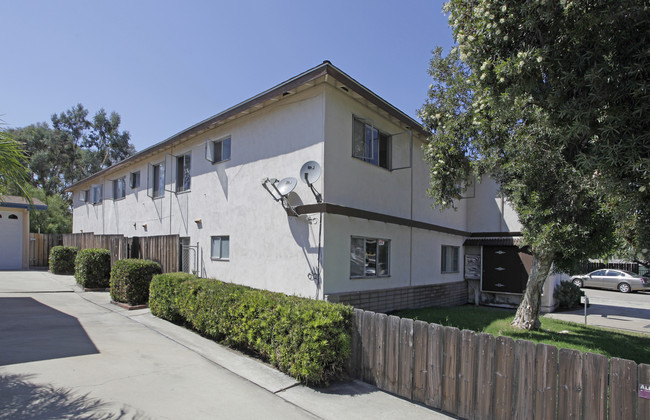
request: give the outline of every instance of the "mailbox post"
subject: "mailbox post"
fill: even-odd
[[[581,296],[581,303],[585,304],[584,305],[584,313],[585,325],[587,325],[587,308],[589,304],[589,300],[587,296],[585,295],[583,296]]]

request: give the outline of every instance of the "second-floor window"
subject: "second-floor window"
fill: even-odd
[[[101,203],[103,199],[103,186],[104,185],[101,184],[97,185],[93,185],[92,187],[91,194],[92,192],[91,202],[94,204],[101,204]]]
[[[390,165],[391,155],[390,157],[391,136],[378,130],[372,125],[359,119],[355,118],[354,123],[352,144],[353,150],[353,157],[360,159],[377,166],[390,169]]]
[[[148,181],[147,192],[150,197],[155,198],[164,197],[165,179],[165,164],[166,163],[162,162],[157,164],[149,165]]]
[[[125,177],[124,177],[113,180],[113,198],[114,200],[118,200],[124,198],[126,193],[126,182]]]
[[[177,157],[176,180],[176,191],[180,192],[189,190],[191,185],[191,154],[187,154],[182,156]]]
[[[218,140],[206,142],[206,159],[212,163],[216,163],[228,160],[230,160],[231,156],[231,137],[227,137]]]
[[[140,185],[140,171],[135,171],[137,172],[132,172],[130,175],[130,188],[133,189],[138,188]]]

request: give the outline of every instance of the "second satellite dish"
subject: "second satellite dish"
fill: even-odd
[[[320,178],[321,174],[321,167],[317,162],[313,161],[307,161],[302,167],[300,171],[300,176],[301,180],[309,185],[313,184],[315,182]]]
[[[292,177],[288,177],[281,180],[279,182],[277,186],[277,189],[281,196],[285,197],[294,190],[297,184],[297,180],[296,179]]]

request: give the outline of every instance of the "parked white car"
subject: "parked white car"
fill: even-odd
[[[650,291],[650,280],[645,278],[635,273],[623,270],[607,269],[600,269],[587,274],[572,277],[572,282],[580,287],[591,287],[617,290],[623,293],[627,293],[631,291],[640,291],[645,290]]]

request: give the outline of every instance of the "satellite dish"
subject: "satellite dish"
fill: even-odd
[[[279,182],[277,186],[277,189],[281,196],[285,197],[294,190],[297,184],[297,180],[296,179],[292,177],[288,177],[281,180]]]
[[[320,178],[321,174],[321,166],[317,162],[313,161],[307,161],[302,167],[300,171],[300,176],[301,180],[309,185],[313,184],[315,182]]]

